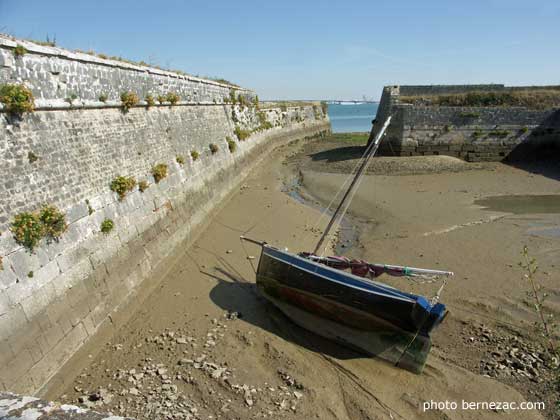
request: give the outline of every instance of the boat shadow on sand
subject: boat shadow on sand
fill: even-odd
[[[210,292],[209,296],[216,305],[225,311],[238,313],[241,320],[266,331],[292,343],[317,353],[343,360],[349,359],[370,358],[368,356],[317,335],[300,327],[294,323],[277,308],[259,294],[256,284],[249,281],[233,270],[225,269],[221,267],[214,267],[214,272],[201,271],[201,273],[212,278],[218,282]]]

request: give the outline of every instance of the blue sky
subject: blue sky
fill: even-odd
[[[421,1],[314,1],[308,0],[256,1],[102,0],[0,0],[0,31],[14,36],[44,40],[46,36],[55,37],[58,45],[66,48],[96,51],[154,63],[194,74],[222,77],[255,90],[264,99],[359,99],[363,95],[378,99],[383,85],[392,84],[502,83],[509,84],[560,84],[560,4],[559,0],[533,1],[521,0]]]

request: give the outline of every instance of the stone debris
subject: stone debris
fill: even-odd
[[[472,345],[479,345],[488,348],[486,355],[480,362],[480,370],[481,374],[492,377],[498,377],[526,378],[533,382],[538,383],[543,382],[555,364],[544,348],[537,344],[532,342],[527,342],[520,337],[515,335],[499,333],[483,325],[479,325],[478,327],[474,327],[466,341]]]
[[[195,338],[182,331],[177,332],[168,330],[153,335],[144,339],[148,346],[153,346],[152,353],[159,356],[145,357],[134,365],[114,370],[106,369],[107,378],[111,380],[105,387],[92,392],[85,391],[89,388],[83,385],[88,377],[88,373],[82,373],[74,390],[78,395],[75,400],[83,407],[98,407],[141,419],[179,419],[186,420],[215,419],[219,413],[229,413],[236,418],[246,409],[256,413],[256,417],[270,418],[284,410],[296,412],[298,403],[304,398],[303,385],[282,369],[278,369],[279,378],[277,384],[268,384],[254,385],[235,382],[235,370],[225,361],[218,361],[213,351],[220,343],[228,329],[228,323],[241,318],[241,313],[228,311],[223,314],[223,318],[209,318],[210,327],[203,336],[197,335],[204,345],[197,347]],[[244,337],[249,340],[250,331],[245,333],[237,330],[234,337]],[[210,401],[215,408],[215,413],[208,405]]]
[[[132,419],[110,414],[106,414],[73,405],[65,404],[60,405],[33,397],[22,396],[10,393],[0,392],[0,419],[46,419],[69,420],[77,420],[81,419],[86,420],[132,420]]]
[[[278,373],[281,378],[288,387],[293,387],[301,390],[305,387],[294,378],[281,369],[278,369]]]

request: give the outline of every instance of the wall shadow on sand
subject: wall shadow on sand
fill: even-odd
[[[560,181],[560,109],[552,114],[536,128],[532,130],[531,134],[522,142],[513,149],[503,161],[506,164],[531,173],[538,174],[556,180]]]
[[[326,150],[315,153],[309,155],[313,161],[323,161],[327,163],[344,161],[349,160],[353,160],[361,158],[366,148],[365,144],[362,146],[353,146],[335,147],[331,149]]]

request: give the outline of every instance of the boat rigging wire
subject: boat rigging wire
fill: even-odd
[[[375,137],[374,141],[368,145],[364,154],[362,157],[360,165],[352,181],[341,200],[338,206],[326,227],[313,252],[314,254],[318,254],[318,251],[322,249],[321,256],[325,253],[328,245],[328,241],[323,250],[322,245],[328,237],[331,230],[334,225],[339,226],[343,216],[347,211],[350,204],[363,178],[363,174],[371,158],[378,149],[380,141],[391,121],[392,116],[389,116],[385,121],[382,127]]]

